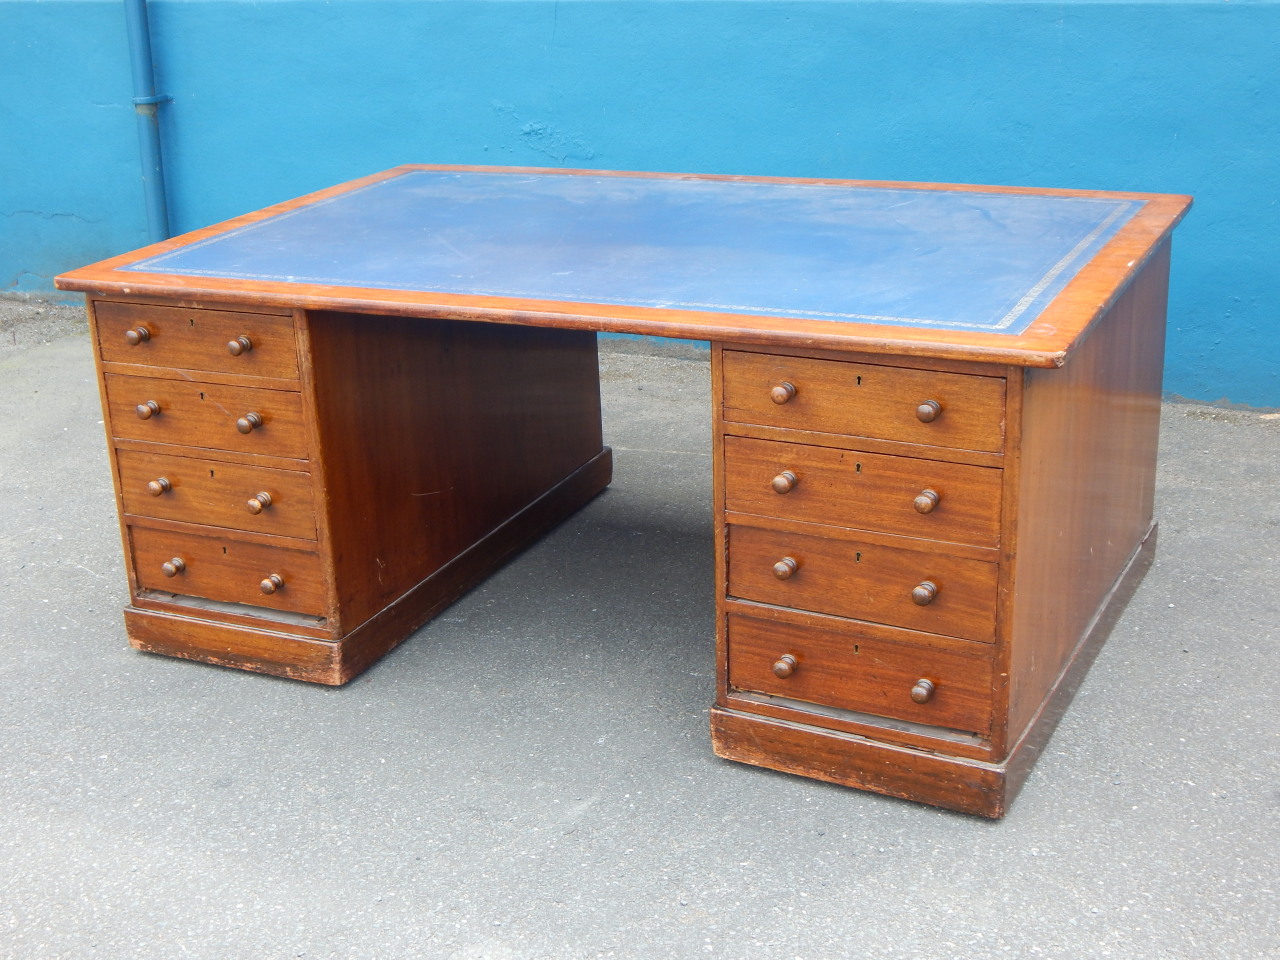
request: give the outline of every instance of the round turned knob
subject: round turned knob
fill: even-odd
[[[168,492],[172,489],[172,484],[166,477],[160,477],[147,483],[147,489],[152,496],[160,496]]]
[[[919,404],[916,410],[916,417],[922,422],[926,423],[933,422],[942,413],[942,407],[940,403],[935,400],[929,399]]]
[[[779,494],[785,494],[794,489],[798,482],[798,477],[791,471],[783,471],[771,480],[771,486],[774,491]]]
[[[284,587],[284,580],[279,574],[272,574],[260,582],[260,588],[263,593],[268,595],[273,594]]]
[[[261,415],[255,412],[249,412],[243,417],[239,418],[236,422],[237,430],[243,434],[250,434],[254,429],[262,426],[264,421]]]
[[[171,578],[186,570],[185,561],[179,557],[175,557],[161,564],[161,570],[164,576]]]
[[[923,581],[911,590],[911,596],[914,603],[921,606],[929,605],[936,597],[939,591],[938,586],[931,581]]]
[[[773,402],[780,405],[788,402],[796,396],[797,389],[791,382],[783,381],[772,387],[770,391],[770,397]]]
[[[937,507],[940,502],[940,495],[935,491],[931,489],[926,489],[914,498],[914,506],[917,512],[923,514],[927,514],[931,512]]]
[[[150,400],[136,406],[135,410],[138,417],[143,420],[147,420],[160,413],[160,407],[156,401]]]
[[[798,667],[798,662],[795,656],[791,654],[785,654],[776,661],[773,666],[773,673],[778,677],[784,679],[789,677],[795,672]]]
[[[921,704],[927,703],[932,697],[936,689],[935,685],[930,679],[921,679],[917,680],[910,693],[911,699],[915,702]]]
[[[799,565],[798,561],[794,558],[787,556],[776,562],[773,566],[773,572],[776,577],[781,580],[786,580],[792,577],[798,569]]]
[[[272,496],[266,491],[258,493],[247,501],[247,508],[250,513],[256,515],[261,514],[264,510],[272,505]]]
[[[252,350],[253,346],[251,339],[247,336],[241,335],[227,343],[227,350],[233,356],[239,356]]]
[[[139,325],[126,331],[124,337],[129,345],[135,346],[147,341],[151,338],[151,331],[144,325]]]

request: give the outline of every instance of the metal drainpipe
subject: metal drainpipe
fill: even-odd
[[[149,241],[154,243],[170,237],[157,105],[172,98],[156,94],[148,13],[146,0],[124,0],[132,67],[133,89],[142,164],[142,174]]]

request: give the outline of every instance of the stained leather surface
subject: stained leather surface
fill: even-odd
[[[542,174],[413,171],[133,264],[124,270],[198,276],[654,307],[1019,334],[1141,205],[1140,201],[1031,196],[934,190],[913,190]]]

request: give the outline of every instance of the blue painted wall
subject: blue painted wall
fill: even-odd
[[[460,2],[369,0],[151,0],[159,88],[174,100],[161,109],[174,230],[183,231],[402,162],[482,163],[996,183],[1192,193],[1198,202],[1176,237],[1166,390],[1193,398],[1280,407],[1280,350],[1270,334],[1280,306],[1280,224],[1275,196],[1280,177],[1280,2],[1010,2],[863,0]],[[92,0],[0,0],[0,253],[0,289],[47,291],[54,273],[145,242],[122,4]]]

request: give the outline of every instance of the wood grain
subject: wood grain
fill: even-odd
[[[205,459],[117,449],[123,509],[127,514],[166,519],[310,540],[317,539],[316,513],[310,474]],[[248,500],[264,491],[271,496],[271,505],[257,514],[249,513]],[[157,496],[148,487],[163,477],[171,488]]]
[[[893,548],[857,541],[836,540],[732,523],[728,525],[728,593],[730,597],[905,627],[913,630],[987,642],[994,642],[997,565],[938,553]],[[939,586],[938,598],[924,607],[912,601],[912,589],[926,580]],[[776,563],[784,558],[794,558],[799,569],[788,579],[779,579],[773,570]]]
[[[723,371],[724,383],[723,418],[728,421],[874,438],[931,446],[997,451],[1003,448],[1004,380],[996,378],[756,353],[725,351]],[[938,401],[944,411],[934,422],[921,422],[916,413],[918,405],[927,400]],[[780,404],[771,399],[772,387],[783,383],[795,386],[795,398]]]
[[[149,365],[279,379],[298,379],[298,358],[291,316],[100,300],[96,304],[98,353],[105,362]],[[228,343],[241,337],[248,337],[251,348],[235,356],[228,351]],[[132,345],[126,339],[125,332],[146,328],[148,338]]]
[[[991,659],[943,651],[935,647],[873,639],[849,624],[821,630],[730,614],[728,623],[729,683],[731,689],[759,692],[929,725],[986,734],[991,727]],[[916,703],[910,693],[919,679],[929,679],[937,688],[928,702]],[[774,667],[784,655],[796,660],[792,673],[779,677]]]
[[[1016,545],[1010,630],[1010,735],[1015,741],[1038,711],[1152,523],[1169,256],[1167,243],[1060,371],[1027,372],[1017,444],[1021,469],[1016,501]]]
[[[114,437],[208,449],[226,449],[239,452],[305,460],[309,455],[301,395],[295,391],[266,390],[193,381],[105,374],[105,386],[110,427]],[[237,421],[253,411],[263,418],[263,425],[245,435],[237,427]],[[147,419],[140,419],[135,412],[137,405],[153,401],[160,411]]]
[[[869,530],[936,541],[952,541],[990,547],[998,546],[1002,471],[989,468],[790,443],[756,440],[729,436],[724,443],[726,510],[763,516],[786,518]],[[915,499],[928,489],[939,496],[938,505],[925,514],[916,509]],[[795,478],[794,486],[783,494],[774,489],[773,478],[786,474]]]

